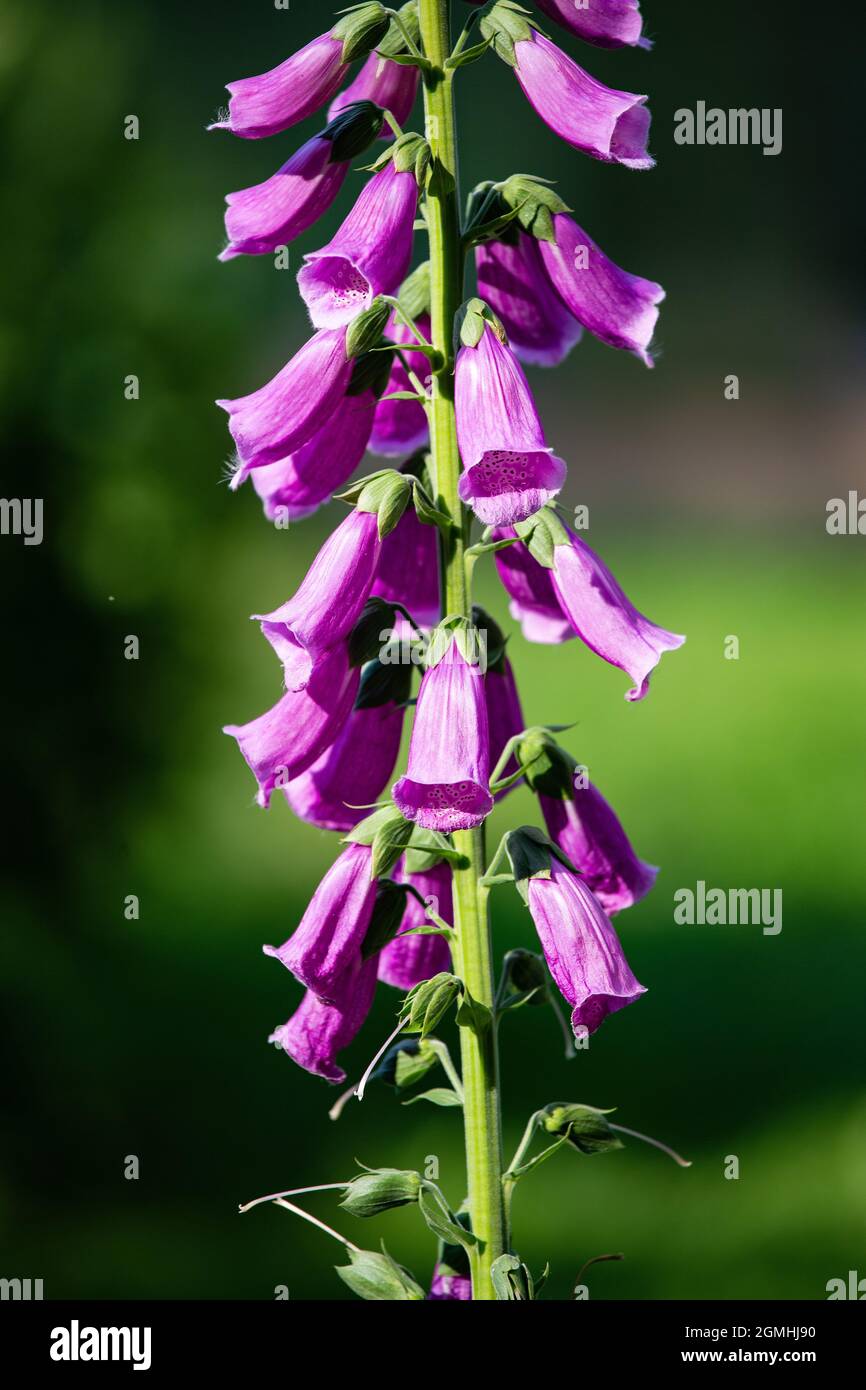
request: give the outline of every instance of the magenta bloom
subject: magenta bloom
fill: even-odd
[[[262,183],[227,195],[226,232],[229,244],[219,257],[220,261],[228,261],[242,254],[255,255],[273,252],[277,246],[287,245],[316,222],[330,206],[339,192],[349,166],[347,161],[333,161],[334,143],[323,135],[317,135],[302,146],[273,176]]]
[[[568,530],[569,544],[555,545],[553,567],[550,572],[555,592],[562,610],[583,642],[605,660],[628,673],[635,682],[635,687],[627,692],[626,699],[633,701],[641,699],[647,694],[650,675],[665,651],[678,648],[686,641],[685,637],[668,631],[652,623],[633,606],[611,573],[591,548],[575,534]]]
[[[585,882],[551,854],[550,879],[530,878],[528,886],[528,903],[549,969],[562,995],[572,1006],[572,1025],[576,1034],[578,1029],[593,1033],[606,1017],[638,999],[645,991],[631,972],[614,928]]]
[[[394,292],[406,276],[411,256],[418,188],[414,171],[399,172],[390,161],[387,166],[368,181],[351,211],[330,243],[320,250],[308,254],[298,276],[300,292],[315,327],[333,329],[347,324],[370,305],[377,295]]]
[[[419,401],[381,399],[377,405],[373,429],[369,444],[372,452],[390,457],[412,453],[428,443],[428,421],[423,405]],[[413,389],[406,369],[395,355],[383,397],[395,392]],[[401,346],[413,343],[415,339],[411,330],[392,313],[385,331],[387,339]],[[430,374],[429,364],[423,354],[405,347],[404,353],[411,368],[422,383],[426,383]],[[416,318],[417,327],[429,339],[431,328],[429,315],[425,313]]]
[[[523,371],[514,355],[487,322],[476,347],[463,345],[458,352],[455,373],[455,397],[457,432],[464,469],[459,485],[459,496],[486,525],[508,525],[528,518],[559,491],[566,477],[566,466],[546,445],[543,429]]]
[[[335,1003],[324,1004],[311,990],[306,992],[299,1007],[286,1023],[277,1028],[268,1040],[279,1046],[302,1068],[333,1083],[345,1082],[346,1072],[336,1064],[337,1053],[352,1042],[365,1020],[371,1007],[376,987],[376,958],[363,960],[357,955],[334,987]]]
[[[523,635],[527,640],[541,644],[559,644],[576,636],[574,629],[562,610],[554,588],[550,571],[541,566],[521,542],[495,553],[494,557],[500,580],[510,597],[509,609],[512,617],[521,624]],[[515,534],[512,528],[502,528],[495,531],[493,538],[499,541]]]
[[[435,935],[402,935],[413,928],[423,926],[426,920],[425,909],[413,895],[407,895],[406,906],[398,935],[384,947],[379,956],[378,979],[405,992],[440,972],[447,972],[450,968],[450,952],[446,939]],[[406,874],[401,865],[398,881],[412,884],[426,901],[431,901],[432,908],[448,925],[453,925],[451,871],[447,864],[440,863],[424,873]]]
[[[593,785],[575,788],[572,797],[555,797],[539,792],[539,801],[549,836],[581,872],[586,883],[609,916],[631,906],[645,896],[653,886],[658,870],[637,857],[614,811]]]
[[[444,1272],[438,1264],[434,1272],[428,1299],[432,1301],[454,1300],[461,1301],[471,1301],[472,1297],[471,1276]]]
[[[306,517],[330,500],[333,493],[347,482],[363,458],[375,416],[377,401],[373,391],[367,390],[358,395],[344,397],[318,431],[296,451],[278,462],[255,468],[250,475],[256,492],[262,500],[265,514],[272,521],[282,517],[292,521]],[[230,485],[234,488],[244,479],[240,469]]]
[[[322,829],[347,832],[369,813],[365,808],[377,801],[390,779],[399,754],[405,711],[401,705],[389,701],[381,705],[353,709],[335,742],[309,769],[285,787],[286,797],[296,816]]]
[[[643,96],[608,88],[593,78],[541,34],[534,32],[532,38],[518,41],[514,47],[516,61],[515,72],[522,89],[536,112],[555,133],[574,147],[598,159],[636,169],[648,169],[655,163],[646,150],[651,117]]]
[[[418,697],[406,775],[394,785],[392,797],[403,816],[426,828],[446,832],[479,826],[492,809],[493,801],[489,791],[489,737],[482,668],[467,662],[456,639],[452,638],[443,657],[424,674]]]
[[[380,551],[377,513],[353,510],[331,535],[318,553],[299,589],[291,599],[269,614],[253,616],[261,621],[262,631],[284,665],[286,690],[299,691],[309,683],[318,658],[349,636],[369,596]]]
[[[349,844],[341,853],[318,886],[297,929],[281,947],[263,946],[264,953],[277,959],[324,1003],[338,1003],[340,978],[361,955],[362,946],[371,921],[377,890],[377,880],[371,876],[372,849],[368,846]]]
[[[520,360],[534,365],[553,366],[562,361],[582,336],[581,326],[553,289],[541,259],[538,241],[521,231],[516,245],[499,242],[485,243],[476,247],[476,261],[478,292],[502,321],[512,348]]]
[[[267,808],[274,787],[284,786],[307,770],[334,741],[350,714],[358,689],[360,674],[357,668],[350,668],[345,646],[339,646],[325,653],[317,663],[306,689],[284,693],[273,708],[243,726],[226,726],[223,731],[234,737],[258,784],[257,804]]]
[[[484,679],[490,742],[490,770],[496,767],[508,741],[513,737],[522,733],[526,728],[512,667],[504,653],[499,663],[488,669]],[[508,777],[517,771],[517,761],[512,757],[500,776]],[[509,793],[510,787],[496,794],[497,801]]]
[[[368,100],[391,112],[399,126],[404,126],[410,114],[416,98],[419,74],[419,69],[392,62],[373,51],[369,56],[354,79],[332,102],[328,112],[328,119],[331,120],[349,105],[362,100]],[[381,134],[386,138],[391,138],[390,128],[383,122]]]
[[[343,61],[343,41],[328,34],[318,37],[274,69],[264,74],[226,84],[231,97],[227,117],[212,124],[208,129],[226,129],[243,138],[261,138],[280,132],[301,121],[324,105],[338,89],[349,67]]]
[[[652,338],[659,312],[657,307],[666,295],[661,285],[622,270],[613,263],[566,213],[556,213],[553,218],[556,240],[552,242],[542,240],[537,243],[541,262],[556,292],[577,320],[600,340],[612,346],[634,352],[648,367],[654,365],[647,349]]]
[[[215,402],[229,414],[229,428],[237,448],[241,466],[234,480],[236,486],[254,468],[280,461],[309,440],[324,426],[342,400],[351,379],[353,363],[346,354],[346,329],[318,331],[295,355],[269,383],[249,395],[231,400],[223,399]]]
[[[411,614],[417,624],[425,628],[435,626],[440,616],[440,591],[436,528],[420,523],[413,507],[407,507],[395,529],[383,538],[379,561],[371,594],[390,602],[401,603]]]
[[[537,0],[540,9],[564,27],[584,40],[603,47],[638,46],[644,48],[651,47],[650,41],[642,37],[642,22],[639,0],[588,0],[579,6],[574,0]]]

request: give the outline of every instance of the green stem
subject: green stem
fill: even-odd
[[[444,613],[471,616],[471,592],[465,557],[470,521],[458,497],[460,466],[454,410],[453,320],[462,301],[464,272],[458,204],[458,172],[452,74],[443,67],[450,52],[449,0],[419,0],[423,50],[434,68],[423,75],[426,131],[434,159],[434,177],[426,205],[430,249],[432,342],[442,355],[444,366],[434,374],[430,407],[432,461],[438,505],[454,519],[453,531],[442,547]],[[492,1263],[504,1252],[506,1242],[502,1178],[502,1152],[496,1027],[477,1033],[465,1025],[460,1028],[469,1209],[474,1233],[480,1244],[471,1254],[473,1299],[492,1301],[495,1297],[490,1271]],[[491,1008],[494,1000],[494,978],[486,894],[480,886],[485,860],[483,829],[454,832],[454,847],[467,859],[468,867],[454,870],[455,968],[472,997]]]

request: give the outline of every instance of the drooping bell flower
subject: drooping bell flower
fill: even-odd
[[[371,921],[377,893],[377,879],[371,874],[372,852],[370,847],[352,843],[345,847],[318,886],[298,927],[281,947],[263,946],[264,953],[277,959],[325,1003],[338,1003],[340,978],[360,955]]]
[[[372,452],[389,457],[405,455],[423,447],[428,441],[428,422],[424,406],[417,400],[393,400],[381,399],[377,405],[369,447]],[[411,350],[410,344],[416,341],[412,330],[392,313],[386,328],[386,337],[399,346],[411,369],[424,385],[430,376],[429,364],[424,354]],[[403,362],[395,355],[390,374],[383,396],[414,389]],[[431,328],[429,315],[423,312],[415,320],[420,331],[429,339]]]
[[[244,397],[215,402],[229,414],[229,428],[236,445],[241,465],[236,476],[237,484],[254,468],[281,461],[312,438],[326,423],[341,402],[352,376],[353,364],[346,349],[346,332],[344,328],[320,330],[298,351],[273,379],[260,389]]]
[[[236,739],[242,753],[258,783],[257,803],[267,808],[274,788],[284,786],[307,770],[335,740],[350,714],[358,690],[360,671],[350,666],[345,644],[325,652],[317,662],[307,685],[303,690],[284,693],[273,708],[243,726],[227,725],[223,731]]]
[[[343,17],[328,33],[319,36],[275,68],[263,74],[226,84],[230,99],[227,115],[211,125],[208,129],[226,129],[243,138],[263,138],[282,131],[305,119],[329,101],[342,82],[353,60],[370,52],[388,30],[389,18],[380,4],[368,4]]]
[[[305,444],[281,461],[256,468],[250,474],[255,491],[262,500],[265,514],[269,520],[295,521],[310,515],[330,500],[334,492],[347,483],[360,463],[366,450],[377,407],[377,396],[368,389],[357,395],[346,395],[322,427]],[[238,485],[236,474],[231,483],[232,489]]]
[[[425,907],[411,894],[406,897],[406,906],[397,936],[384,947],[379,956],[378,976],[380,980],[406,992],[423,981],[450,969],[450,952],[446,939],[435,935],[404,935],[412,929],[423,926],[427,921]],[[395,877],[399,882],[411,884],[431,906],[433,911],[449,925],[453,925],[451,871],[447,864],[440,862],[424,872],[407,873],[402,863]]]
[[[546,14],[582,39],[601,47],[636,46],[647,49],[651,47],[650,41],[642,36],[642,20],[639,0],[583,0],[583,4],[571,0],[537,0],[539,8]]]
[[[664,652],[681,647],[686,638],[655,625],[635,608],[611,573],[591,548],[548,508],[524,528],[529,549],[537,560],[543,558],[561,609],[582,641],[600,657],[628,673],[635,682],[635,687],[627,692],[625,698],[631,701],[640,700],[647,694],[650,676]]]
[[[655,881],[658,869],[638,859],[613,809],[593,784],[574,789],[572,797],[552,797],[539,793],[539,803],[549,835],[581,872],[587,884],[609,916],[634,905],[649,892]]]
[[[595,336],[611,346],[633,352],[648,366],[654,365],[648,351],[659,314],[658,306],[665,297],[665,291],[659,284],[629,273],[617,267],[565,212],[553,215],[554,241],[538,240],[537,245],[541,262],[556,292],[577,320]]]
[[[658,870],[639,859],[614,811],[569,753],[557,744],[548,730],[534,729],[527,732],[518,745],[518,757],[526,768],[525,781],[536,794],[550,838],[579,871],[607,914],[612,915],[631,906],[645,896],[653,886]]]
[[[364,960],[359,956],[354,958],[334,988],[335,1002],[326,1005],[311,991],[306,992],[299,1007],[286,1023],[275,1029],[268,1039],[287,1053],[289,1057],[305,1070],[334,1084],[344,1082],[347,1074],[336,1062],[337,1054],[351,1043],[363,1024],[371,1008],[376,986],[376,957]]]
[[[651,168],[654,162],[646,150],[651,118],[645,96],[611,89],[592,77],[534,27],[530,20],[505,4],[496,6],[479,22],[482,33],[491,40],[496,54],[514,68],[515,75],[532,107],[551,129],[572,146],[600,160],[638,169]]]
[[[332,101],[328,117],[333,117],[353,101],[368,100],[391,112],[398,125],[405,126],[415,101],[419,77],[419,68],[388,60],[390,55],[400,55],[406,51],[404,29],[417,44],[420,34],[420,28],[417,4],[412,0],[399,9],[400,25],[393,21],[387,35],[378,44],[375,52],[371,53],[351,83]],[[383,138],[391,138],[391,128],[384,122],[379,129]]]
[[[554,366],[563,360],[582,336],[581,326],[553,289],[541,259],[536,240],[521,231],[514,243],[496,242],[484,243],[475,248],[478,291],[502,322],[511,347],[521,361],[538,366]]]
[[[525,731],[525,723],[513,670],[506,654],[506,640],[501,629],[484,609],[476,605],[471,615],[476,628],[485,635],[487,666],[484,678],[485,697],[488,719],[491,778],[509,741]],[[508,778],[518,770],[518,761],[512,756],[505,767],[498,772],[498,779]],[[501,799],[513,788],[505,788],[494,794],[495,802]]]
[[[402,816],[426,828],[446,832],[479,826],[494,806],[489,790],[489,737],[482,671],[473,629],[465,623],[437,629],[431,644],[428,668],[423,677],[417,703],[406,774],[394,786],[392,796]]]
[[[552,976],[563,996],[572,1007],[571,1022],[575,1032],[593,1033],[606,1017],[638,999],[645,991],[631,971],[614,928],[585,881],[561,862],[554,852],[549,855],[550,877],[530,876],[526,888],[528,905]]]
[[[387,601],[402,604],[421,628],[434,627],[441,615],[439,567],[436,528],[419,522],[414,508],[407,507],[396,528],[384,538],[371,594]]]
[[[284,666],[286,690],[297,691],[307,686],[319,656],[346,639],[360,616],[369,595],[375,574],[381,546],[376,512],[354,509],[329,537],[318,553],[300,587],[292,598],[271,613],[254,615]]]
[[[469,301],[461,331],[461,344],[455,366],[455,403],[458,440],[464,468],[459,485],[459,496],[487,526],[509,525],[528,518],[556,494],[566,478],[566,465],[546,444],[542,425],[523,371],[486,306],[479,300]]]
[[[369,308],[377,295],[392,293],[406,276],[411,256],[418,187],[413,168],[400,169],[393,159],[363,187],[353,208],[332,240],[320,250],[307,254],[298,276],[298,286],[315,327],[333,329],[347,324],[359,313]]]
[[[499,577],[510,598],[509,609],[512,617],[521,624],[522,633],[526,640],[541,644],[558,644],[576,637],[574,629],[560,606],[549,572],[537,562],[521,542],[494,553],[494,558]],[[493,540],[501,540],[516,535],[512,528],[497,528],[493,533]]]
[[[316,222],[331,205],[341,188],[351,161],[375,139],[381,119],[381,109],[371,102],[360,102],[353,105],[329,123],[324,130],[308,141],[270,178],[259,184],[228,195],[225,221],[228,244],[218,259],[226,262],[242,254],[253,255],[270,253],[291,242]]]
[[[384,666],[378,662],[371,662],[363,670],[358,697],[346,723],[331,747],[300,777],[286,786],[285,795],[292,809],[300,818],[325,830],[347,832],[368,814],[366,808],[378,800],[390,779],[399,754],[407,699],[411,688],[411,668],[405,665]]]

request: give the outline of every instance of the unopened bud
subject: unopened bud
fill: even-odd
[[[363,1218],[373,1217],[387,1210],[417,1201],[421,1183],[420,1175],[416,1171],[383,1168],[363,1172],[353,1179],[340,1203],[341,1207],[352,1215]]]

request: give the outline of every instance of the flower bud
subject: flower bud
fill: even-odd
[[[390,16],[380,3],[365,3],[353,7],[330,31],[332,37],[341,41],[343,45],[342,59],[344,63],[350,63],[360,57],[365,57],[375,47],[388,31],[390,24]]]
[[[350,1265],[335,1268],[336,1272],[346,1285],[359,1297],[367,1301],[424,1301],[425,1293],[408,1271],[394,1261],[387,1253],[352,1249],[349,1253]]]
[[[614,1133],[606,1117],[612,1110],[604,1111],[588,1105],[572,1103],[554,1103],[545,1107],[541,1114],[541,1122],[544,1129],[552,1135],[567,1135],[569,1143],[583,1153],[590,1154],[621,1148],[623,1144]]]
[[[387,1210],[417,1201],[421,1182],[420,1176],[416,1171],[382,1168],[363,1172],[353,1179],[339,1205],[352,1215],[363,1218],[373,1217]]]
[[[423,1038],[433,1031],[457,1001],[462,988],[460,980],[448,973],[442,972],[416,986],[406,997],[404,1012],[408,1031],[420,1033]]]

